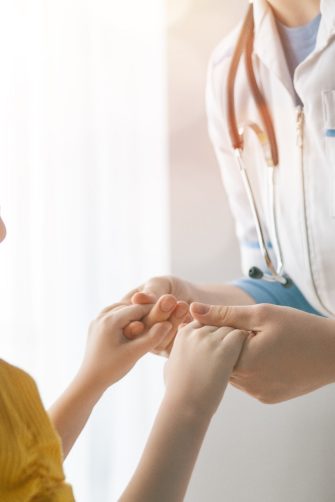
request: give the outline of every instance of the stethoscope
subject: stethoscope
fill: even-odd
[[[275,191],[274,187],[275,181],[275,171],[278,167],[279,160],[277,143],[272,120],[265,99],[258,86],[253,68],[252,57],[254,37],[254,27],[253,0],[249,0],[250,4],[243,24],[232,59],[227,80],[227,117],[229,133],[232,145],[247,196],[249,201],[255,224],[260,248],[266,267],[270,273],[265,273],[257,267],[252,267],[249,271],[249,277],[279,283],[287,288],[292,282],[284,275],[282,253],[279,241],[276,214]],[[256,135],[261,145],[263,152],[269,176],[269,188],[271,212],[272,241],[274,254],[276,258],[276,267],[274,264],[269,252],[264,232],[250,180],[243,157],[244,135],[247,128],[251,129]],[[256,124],[252,122],[247,123],[242,129],[238,128],[236,116],[234,91],[237,71],[243,54],[245,59],[246,72],[251,91],[264,127],[264,131]]]

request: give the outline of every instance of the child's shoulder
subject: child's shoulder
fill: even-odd
[[[7,410],[7,414],[14,416],[15,415],[21,416],[21,420],[26,413],[33,409],[38,409],[40,413],[44,412],[40,409],[43,408],[37,386],[35,380],[25,371],[17,367],[2,359],[0,359],[0,400],[2,408]]]
[[[28,373],[21,369],[17,367],[2,359],[0,359],[0,380],[1,384],[0,386],[2,391],[6,390],[14,385],[22,384],[24,382],[31,385],[35,386],[36,385],[34,380]]]

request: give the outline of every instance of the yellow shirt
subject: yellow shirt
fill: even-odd
[[[43,406],[34,380],[22,370],[12,366],[0,359],[0,502],[73,502],[74,498],[71,487],[65,483],[62,465],[62,456],[60,440]]]

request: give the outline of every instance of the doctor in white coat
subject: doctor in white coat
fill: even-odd
[[[250,331],[250,335],[231,380],[234,385],[264,402],[272,403],[298,396],[335,381],[335,52],[335,5],[333,0],[255,0],[248,12],[251,41],[244,43],[251,63],[257,90],[253,92],[243,53],[237,68],[232,70],[239,40],[247,35],[245,25],[241,36],[241,25],[225,39],[214,52],[209,68],[207,99],[209,129],[234,217],[241,250],[242,266],[245,276],[230,284],[196,285],[174,277],[156,277],[129,293],[124,299],[138,304],[157,300],[162,294],[171,293],[177,302],[169,311],[156,314],[164,319],[178,310],[178,302],[186,301],[191,305],[192,316],[205,324],[230,326]],[[172,332],[169,342],[159,352],[169,352],[176,332]],[[238,137],[233,135],[232,112]],[[154,319],[148,319],[143,322],[150,324]],[[232,72],[235,83],[232,91]]]

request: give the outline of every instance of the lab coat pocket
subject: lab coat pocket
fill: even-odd
[[[322,92],[323,111],[324,119],[324,131],[326,155],[329,162],[330,172],[330,181],[329,185],[330,191],[330,213],[332,218],[335,218],[335,90],[326,90]]]

